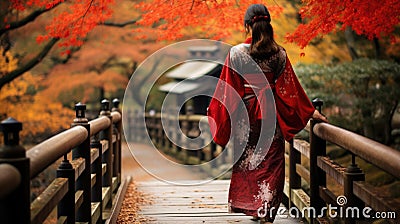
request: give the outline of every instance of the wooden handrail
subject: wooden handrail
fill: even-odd
[[[365,137],[341,128],[325,123],[319,123],[314,126],[314,133],[319,137],[323,139],[339,146],[351,152],[361,158],[384,170],[385,171],[398,178],[400,178],[400,152],[394,149]]]
[[[114,124],[120,121],[121,121],[121,113],[116,111],[112,111],[114,112],[111,112],[112,120]]]
[[[39,144],[27,151],[27,157],[30,158],[30,178],[34,178],[51,164],[68,152],[73,148],[80,144],[87,138],[88,134],[86,129],[80,126],[76,126],[61,133]]]
[[[93,136],[98,133],[102,130],[103,130],[110,126],[110,120],[106,117],[99,117],[89,122],[90,128],[91,131],[90,136]]]
[[[121,112],[118,108],[119,100],[113,100],[114,106],[111,111],[108,100],[103,100],[100,117],[89,122],[85,115],[86,105],[79,103],[75,105],[76,115],[70,128],[48,139],[26,151],[19,143],[19,133],[22,129],[22,123],[10,118],[0,123],[4,136],[4,146],[0,146],[0,199],[0,217],[1,223],[9,224],[14,223],[28,224],[33,223],[42,223],[57,206],[57,215],[59,223],[103,223],[115,204],[114,194],[121,189],[121,136],[122,120]],[[63,158],[56,172],[57,178],[37,197],[31,202],[30,180],[39,174],[61,158]]]

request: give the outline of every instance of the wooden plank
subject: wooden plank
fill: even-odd
[[[79,209],[83,202],[83,190],[79,190],[75,192],[75,213],[77,213],[78,209]]]
[[[211,199],[210,197],[204,198],[174,198],[170,199],[164,198],[165,199],[160,199],[156,198],[151,200],[158,205],[163,206],[163,205],[174,206],[189,205],[198,204],[211,205],[209,206],[216,205],[220,205],[227,204],[228,200],[228,198],[226,195],[224,198],[220,198],[216,199],[213,195]]]
[[[96,174],[91,174],[91,188],[93,188],[93,187],[96,183]]]
[[[116,143],[117,138],[115,134],[113,134],[112,137],[112,143]],[[161,126],[161,128],[162,128],[162,127]]]
[[[111,194],[110,187],[102,187],[102,193],[103,211],[110,200],[111,198]]]
[[[354,194],[367,204],[367,205],[371,207],[376,211],[383,212],[381,211],[386,211],[395,212],[396,214],[400,214],[399,201],[400,200],[392,197],[384,197],[380,196],[380,192],[376,188],[369,184],[363,181],[356,181],[354,182],[353,183],[353,190]],[[400,223],[400,216],[396,216],[396,223]]]
[[[283,191],[287,198],[288,196],[289,198],[289,192],[290,188],[289,187],[289,183],[288,179],[285,179],[284,184],[284,190]]]
[[[167,195],[173,197],[178,197],[194,195],[195,196],[202,196],[206,195],[210,193],[217,195],[223,195],[227,194],[228,190],[210,191],[203,191],[199,190],[195,191],[188,191],[176,189],[168,189],[170,190],[166,191],[147,190],[145,191],[156,196],[160,196],[161,197]]]
[[[205,181],[201,180],[203,184],[199,184],[200,181],[198,180],[179,180],[179,183],[181,183],[181,185],[172,185],[171,183],[160,181],[150,181],[142,182],[138,183],[138,186],[144,186],[142,187],[151,186],[155,187],[154,186],[158,187],[165,186],[184,186],[186,185],[188,187],[193,186],[197,186],[201,187],[202,186],[206,188],[214,185],[220,185],[225,186],[230,183],[230,180],[217,180]]]
[[[93,164],[93,163],[99,156],[99,149],[97,148],[91,148],[90,151],[91,164]]]
[[[102,163],[102,175],[103,177],[106,172],[107,170],[107,164],[106,163]]]
[[[227,193],[226,195],[216,196],[217,195],[205,196],[200,196],[192,197],[188,196],[180,197],[168,197],[168,196],[160,198],[160,197],[153,195],[151,196],[154,202],[158,203],[169,204],[177,203],[181,204],[183,203],[187,203],[191,204],[193,202],[198,203],[196,202],[201,202],[209,204],[218,204],[227,203],[228,199]]]
[[[100,214],[100,202],[94,202],[96,203],[91,203],[91,223],[97,223],[98,219],[99,220],[101,212]]]
[[[308,195],[301,189],[292,189],[292,195],[291,193],[292,198],[291,199],[293,203],[299,210],[299,211],[303,211],[303,209],[311,207],[310,206],[310,199]],[[310,223],[310,218],[306,216],[307,219]]]
[[[102,154],[103,154],[109,149],[109,145],[107,140],[101,140],[100,142],[102,145]]]
[[[211,197],[215,196],[219,198],[219,197],[223,197],[227,196],[227,191],[223,191],[211,192],[213,191],[205,192],[196,192],[184,191],[180,191],[177,189],[176,191],[162,192],[148,192],[157,197],[164,197],[177,198],[181,198],[200,197],[204,198],[205,197],[211,196]]]
[[[118,181],[117,177],[112,177],[112,192],[115,192],[116,188],[117,190],[118,185]]]
[[[197,203],[192,203],[194,204],[178,205],[171,205],[173,206],[168,205],[160,206],[162,205],[152,206],[142,206],[141,209],[141,214],[146,215],[151,215],[172,214],[191,214],[212,213],[220,213],[225,214],[228,210],[228,208],[227,203],[218,205],[207,204]]]
[[[145,223],[204,223],[244,223],[253,224],[257,222],[251,220],[251,217],[236,213],[226,213],[222,214],[214,213],[204,213],[202,214],[190,214],[168,215],[154,215],[150,217],[146,217],[147,221],[149,221]],[[278,223],[279,224],[293,224],[302,222],[300,220],[287,217],[284,216],[275,218],[274,224]]]
[[[346,168],[345,168],[340,165],[336,163],[328,157],[318,156],[317,161],[317,163],[318,167],[319,167],[330,176],[339,184],[343,186],[344,184],[344,172]]]
[[[73,167],[73,168],[75,171],[75,181],[77,180],[84,170],[85,168],[85,159],[81,158],[77,158],[73,160],[72,159],[71,163]]]
[[[307,158],[309,158],[310,152],[310,145],[307,141],[298,139],[295,139],[293,145],[294,143],[294,148],[296,149],[303,155]]]
[[[162,197],[166,196],[175,197],[190,197],[191,195],[194,196],[205,196],[211,193],[214,195],[218,196],[221,195],[226,195],[228,191],[186,191],[185,190],[179,191],[179,189],[172,189],[170,190],[165,192],[161,191],[145,191],[147,192],[154,195],[154,196],[158,196]]]
[[[57,178],[31,203],[31,223],[42,223],[62,199],[68,191],[68,178]]]
[[[57,221],[57,224],[63,224],[67,223],[67,216],[60,216]]]
[[[229,186],[228,185],[224,186],[221,186],[215,185],[207,187],[191,186],[168,186],[170,187],[165,186],[159,187],[155,186],[151,186],[143,187],[140,185],[138,185],[139,187],[144,189],[149,192],[158,192],[162,191],[163,193],[170,192],[174,191],[175,193],[178,189],[179,192],[185,191],[183,192],[226,192],[229,190]]]
[[[169,200],[161,201],[158,200],[152,201],[158,205],[156,206],[186,206],[192,204],[201,204],[205,206],[217,206],[226,205],[227,203],[227,199],[226,201],[216,202],[215,201],[199,200],[195,199],[191,198],[193,199],[181,200]]]
[[[310,207],[310,199],[308,195],[301,189],[292,189],[292,199],[291,199],[295,206],[301,210],[306,207]]]
[[[157,223],[170,224],[168,223],[175,224],[180,224],[201,223],[213,223],[217,224],[224,223],[224,224],[229,223],[238,223],[249,224],[253,224],[256,222],[252,221],[251,221],[249,217],[203,217],[199,218],[187,217],[179,217],[179,220],[174,217],[156,217],[151,220],[145,223]]]
[[[296,164],[296,173],[300,175],[307,183],[310,183],[310,174],[309,170],[308,170],[303,166],[300,164]]]
[[[337,199],[336,201],[337,196],[327,188],[325,187],[319,186],[319,194],[322,199],[327,203],[325,204],[337,205]]]
[[[146,183],[144,182],[138,184],[139,190],[148,194],[153,202],[151,205],[142,206],[140,213],[149,223],[224,223],[232,223],[236,222],[245,223],[254,223],[249,216],[239,213],[228,213],[228,200],[229,180],[218,180],[206,184],[191,186],[175,186],[159,182]],[[299,220],[289,218],[277,218],[274,223],[288,223],[286,224],[298,223]]]

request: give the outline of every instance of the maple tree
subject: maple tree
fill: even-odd
[[[37,36],[37,42],[43,45],[42,50],[23,65],[21,65],[15,70],[0,78],[0,87],[33,68],[41,61],[56,44],[64,48],[63,52],[68,56],[82,45],[90,32],[100,25],[117,26],[121,27],[131,24],[137,24],[141,26],[155,26],[154,31],[160,40],[171,40],[184,37],[189,34],[199,30],[203,31],[203,37],[218,39],[230,36],[235,31],[243,31],[242,17],[247,6],[258,1],[250,0],[234,1],[230,0],[216,1],[190,0],[176,0],[172,1],[154,0],[132,3],[131,7],[139,9],[143,12],[139,17],[127,20],[121,23],[115,23],[108,20],[115,14],[113,7],[119,0],[82,0],[78,1],[50,0],[12,0],[10,1],[2,1],[2,11],[0,19],[4,21],[0,26],[0,34],[1,44],[6,49],[10,48],[11,42],[8,38],[9,32],[27,25],[44,14],[52,14],[50,21],[45,27],[45,31]],[[400,5],[397,0],[380,1],[376,0],[369,1],[357,0],[325,0],[321,1],[303,0],[303,7],[299,10],[305,23],[299,25],[295,31],[287,36],[288,42],[296,42],[303,48],[314,38],[341,29],[349,27],[358,34],[373,38],[391,35],[399,22]],[[274,17],[284,9],[276,1],[267,1],[265,2]],[[144,31],[140,26],[133,30],[147,36],[149,31]],[[396,37],[392,36],[392,41]]]
[[[355,39],[353,33],[359,36],[365,37],[374,43],[375,50],[375,56],[379,59],[381,52],[379,40],[385,37],[390,38],[391,45],[398,42],[400,38],[395,35],[395,30],[400,21],[400,2],[397,0],[385,0],[387,1],[373,0],[368,1],[360,0],[321,0],[317,1],[311,0],[302,0],[302,7],[298,10],[303,22],[294,31],[285,37],[290,42],[295,42],[302,48],[306,47],[312,40],[318,37],[322,37],[329,33],[340,31],[344,31],[345,36],[350,55],[354,59],[360,58],[355,48]]]
[[[228,0],[220,1],[186,0],[165,1],[161,0],[154,0],[150,1],[143,1],[136,6],[144,13],[138,23],[144,26],[152,26],[154,23],[158,25],[154,32],[156,32],[159,39],[163,39],[172,40],[184,37],[191,30],[185,29],[195,27],[201,30],[206,38],[220,39],[231,36],[233,31],[244,31],[243,22],[244,12],[250,4],[260,3],[257,1],[252,0],[232,1]],[[278,5],[269,3],[268,8],[272,16],[277,16],[284,9]],[[135,31],[141,31],[140,28]]]
[[[303,5],[300,9],[299,12],[305,23],[299,25],[295,31],[287,36],[287,40],[298,43],[302,47],[307,46],[311,40],[320,35],[324,35],[339,30],[344,30],[349,27],[359,35],[364,35],[369,39],[380,38],[384,36],[390,36],[395,42],[393,33],[400,20],[400,2],[397,0],[387,0],[383,1],[377,0],[371,0],[367,1],[361,0],[302,0]]]
[[[39,83],[43,82],[43,76],[35,76],[28,72],[23,76],[19,77],[14,81],[0,90],[0,104],[2,105],[0,108],[0,119],[2,120],[8,117],[11,112],[13,117],[23,123],[24,127],[21,133],[22,138],[25,142],[31,140],[41,134],[48,133],[53,133],[58,130],[68,127],[74,115],[74,112],[65,108],[59,103],[51,100],[41,93],[36,94],[40,87]],[[0,75],[16,68],[17,64],[17,60],[6,50],[4,56],[0,54]]]
[[[65,57],[57,60],[64,63],[71,57],[71,53],[77,51],[84,42],[87,36],[96,26],[101,25],[123,27],[136,22],[135,20],[121,23],[106,22],[106,20],[112,16],[112,10],[109,8],[114,4],[114,0],[86,0],[69,2],[62,0],[13,0],[9,1],[1,1],[1,7],[0,20],[5,22],[0,24],[0,43],[6,51],[12,47],[12,42],[10,39],[10,32],[27,26],[45,14],[47,15],[50,22],[45,27],[45,31],[37,36],[36,40],[43,48],[35,55],[28,58],[30,59],[22,63],[14,70],[7,73],[0,77],[0,88],[26,72],[37,66],[52,49],[56,45],[64,49],[62,52]]]

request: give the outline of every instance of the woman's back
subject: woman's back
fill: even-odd
[[[263,74],[267,79],[269,84],[274,84],[278,77],[281,75],[285,68],[286,60],[286,52],[283,47],[279,46],[279,51],[262,59],[254,58],[250,56],[250,43],[251,39],[249,39],[244,43],[240,44],[233,47],[230,52],[230,60],[232,68],[238,72],[245,79],[245,83],[261,87],[265,84],[265,81],[263,82],[264,77],[262,77],[258,80],[253,78],[254,74],[259,75]]]

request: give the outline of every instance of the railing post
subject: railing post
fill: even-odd
[[[109,187],[110,189],[110,200],[108,200],[108,202],[106,206],[107,208],[111,208],[111,202],[112,204],[111,195],[112,188],[113,162],[113,154],[112,133],[113,128],[112,121],[112,117],[110,111],[110,104],[109,100],[105,99],[101,101],[101,108],[100,117],[104,117],[103,116],[107,117],[110,121],[110,126],[101,132],[100,139],[103,140],[107,140],[108,142],[108,150],[106,150],[102,156],[102,162],[107,164],[106,165],[106,171],[103,178],[103,187]]]
[[[2,121],[0,126],[4,136],[4,146],[0,148],[0,164],[5,163],[12,165],[20,172],[21,178],[21,183],[14,191],[4,198],[0,200],[0,213],[1,223],[8,224],[17,223],[26,224],[30,223],[30,169],[30,165],[29,158],[26,158],[26,151],[19,143],[19,133],[22,129],[22,123],[12,118]]]
[[[190,126],[189,120],[188,118],[191,113],[192,115],[190,108],[185,115],[180,115],[185,119],[180,120],[181,122],[181,130],[183,134],[183,135],[180,136],[180,142],[181,146],[183,146],[180,152],[179,151],[179,156],[185,164],[188,160],[188,155],[189,157],[188,149],[185,148],[189,148],[188,143],[186,140],[186,137],[187,139],[189,135],[188,134],[190,129],[189,124]]]
[[[147,139],[148,133],[146,129],[147,127],[145,120],[146,120],[145,117],[146,116],[144,111],[142,110],[138,110],[135,118],[133,126],[135,131],[132,133],[138,136],[135,136],[135,139],[139,142],[143,142]]]
[[[58,218],[65,216],[67,217],[67,224],[71,224],[75,223],[75,170],[74,170],[72,165],[69,161],[66,154],[65,154],[63,160],[57,170],[56,173],[57,178],[67,178],[68,180],[68,192],[60,202],[57,209],[58,214]]]
[[[156,119],[155,126],[155,137],[158,150],[159,149],[163,149],[163,131],[161,119],[161,114],[156,114],[158,115],[154,118]]]
[[[92,139],[91,144],[91,148],[96,148],[98,152],[99,156],[98,157],[93,163],[91,169],[91,173],[96,175],[96,182],[92,189],[91,196],[92,201],[100,203],[100,211],[99,218],[96,224],[98,224],[102,223],[103,206],[102,197],[102,179],[103,181],[102,172],[102,145],[99,140],[98,135],[97,133]]]
[[[345,215],[346,215],[345,219],[345,223],[347,224],[351,224],[356,223],[354,218],[360,218],[358,217],[348,217],[347,212],[354,211],[351,209],[347,209],[349,208],[353,208],[358,207],[360,212],[364,206],[364,202],[354,195],[353,190],[353,182],[356,181],[365,181],[365,175],[362,171],[357,165],[355,160],[355,156],[352,152],[351,154],[352,158],[352,162],[346,169],[344,173],[344,194],[347,200],[347,202],[344,206],[346,210]]]
[[[169,147],[168,147],[171,154],[175,155],[178,154],[178,147],[179,143],[178,136],[178,130],[174,130],[173,126],[178,126],[179,122],[179,114],[174,113],[175,111],[174,109],[170,108],[168,114],[169,116],[167,129],[170,137],[170,139],[168,139],[169,143]]]
[[[86,222],[91,223],[91,171],[90,166],[91,168],[90,147],[90,125],[85,115],[86,105],[81,103],[75,104],[76,116],[71,126],[82,126],[88,131],[88,136],[83,143],[80,144],[77,148],[73,149],[72,154],[73,159],[81,158],[85,159],[85,168],[81,175],[78,179],[76,185],[76,190],[83,190],[83,200],[82,204],[78,210],[76,216],[76,221],[81,222]]]
[[[292,201],[292,189],[297,189],[301,188],[301,179],[300,175],[297,174],[296,169],[296,164],[300,164],[301,162],[301,156],[300,152],[295,149],[293,140],[292,139],[289,143],[290,146],[289,151],[289,200],[288,198],[289,204],[289,208],[291,208],[295,206]]]
[[[133,130],[135,122],[136,122],[137,110],[128,110],[127,112],[126,121],[124,121],[126,125],[127,129],[125,129],[126,136],[125,137],[126,141],[129,142],[138,141],[138,136],[134,136],[133,134]]]
[[[114,176],[116,176],[118,181],[118,186],[121,182],[121,157],[122,137],[122,113],[120,109],[119,108],[120,101],[116,98],[113,101],[113,106],[112,110],[121,114],[121,119],[115,124],[115,128],[117,132],[116,138],[117,136],[116,144],[116,148],[114,148],[114,156],[115,154],[114,161],[114,167],[113,172],[114,170]]]
[[[326,204],[320,196],[319,192],[320,186],[326,187],[326,176],[324,172],[319,168],[317,162],[319,156],[326,156],[326,141],[322,139],[315,135],[313,129],[315,125],[319,122],[311,118],[310,137],[310,206],[316,210],[317,214],[312,214],[311,218],[316,217],[325,205]],[[315,108],[321,113],[323,102],[321,99],[317,98],[312,101]]]

